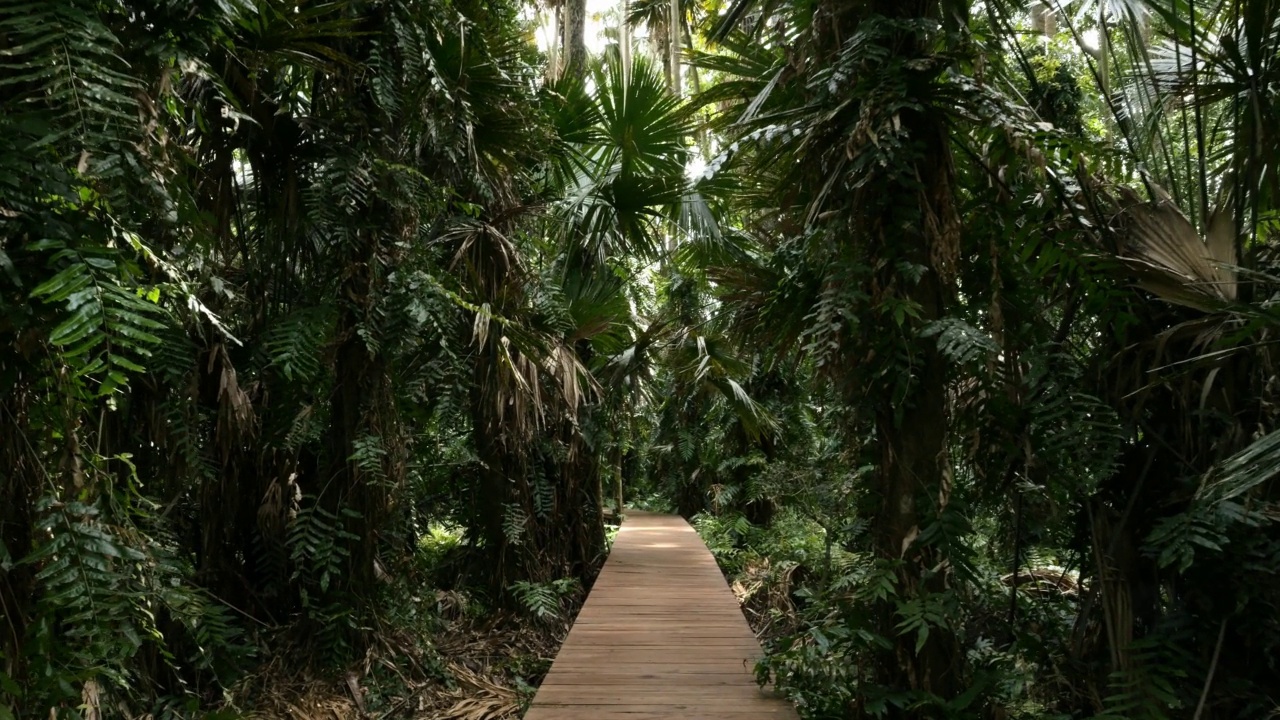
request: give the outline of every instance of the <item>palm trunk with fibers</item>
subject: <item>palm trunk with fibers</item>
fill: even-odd
[[[565,0],[562,29],[563,43],[562,62],[563,74],[580,78],[586,75],[587,64],[587,52],[585,40],[586,14],[586,0]]]
[[[376,561],[379,544],[377,528],[384,527],[392,488],[402,485],[404,467],[400,460],[402,448],[395,398],[389,381],[387,363],[383,353],[371,349],[364,335],[375,331],[371,326],[377,316],[376,306],[383,289],[381,268],[395,266],[394,257],[384,248],[380,230],[367,229],[356,232],[347,265],[348,275],[341,292],[346,304],[339,314],[336,335],[339,340],[334,370],[335,386],[329,399],[328,465],[316,490],[320,504],[342,519],[353,540],[347,545],[349,574],[333,584],[360,597],[372,589],[379,575]],[[375,201],[370,212],[394,222],[381,203]]]
[[[560,473],[554,509],[543,521],[552,532],[545,546],[554,549],[550,568],[559,577],[575,577],[587,585],[593,580],[604,553],[605,541],[601,510],[604,504],[603,483],[605,460],[593,448],[589,447],[576,424],[566,421],[562,426],[562,432],[566,434],[565,443],[569,448],[568,462],[559,464]]]
[[[656,66],[660,66],[669,87],[673,87],[671,55],[672,34],[669,8],[664,1],[659,11],[649,18],[648,22],[649,32],[649,46],[650,55]]]
[[[590,347],[569,347],[562,338],[544,337],[535,346],[520,350],[501,324],[489,322],[490,313],[506,318],[519,316],[525,300],[524,273],[518,249],[491,226],[467,236],[457,256],[473,295],[485,301],[485,307],[474,310],[471,406],[474,444],[482,466],[479,491],[473,497],[473,527],[482,547],[483,572],[493,596],[510,603],[510,586],[515,581],[546,582],[571,576],[585,582],[592,578],[602,554],[604,540],[601,507],[600,457],[587,443],[577,418],[587,403],[581,386]]]
[[[629,21],[630,9],[630,0],[621,0],[620,9],[620,20],[618,28],[619,38],[619,52],[625,83],[629,83],[632,63],[632,29]]]
[[[511,472],[511,454],[503,447],[504,435],[500,418],[496,417],[493,394],[499,381],[495,373],[496,358],[491,347],[483,347],[476,353],[471,390],[471,403],[473,440],[480,466],[480,476],[470,512],[476,527],[475,533],[483,549],[484,572],[490,587],[499,597],[509,583],[508,541],[503,522],[513,491],[513,480],[508,476]],[[522,467],[517,473],[523,474]]]
[[[298,263],[295,251],[301,243],[301,167],[297,150],[305,135],[295,118],[272,99],[229,57],[219,57],[224,82],[256,122],[243,124],[237,132],[216,120],[201,145],[204,164],[197,200],[210,217],[227,267],[240,267],[255,301],[241,334],[258,337],[273,316],[281,315],[296,294],[292,276],[281,271],[291,262]],[[264,455],[253,450],[262,416],[249,387],[240,381],[243,361],[226,342],[214,341],[200,349],[193,394],[200,407],[217,418],[210,446],[218,470],[201,476],[199,573],[203,581],[239,607],[277,617],[294,610],[285,563],[278,560],[288,553],[280,544],[265,542],[260,528],[273,471]],[[243,151],[254,181],[252,194],[238,185],[233,157]],[[220,109],[212,102],[200,111],[210,118],[220,117]]]
[[[493,396],[494,383],[505,384],[500,374],[493,374],[487,360],[476,363],[476,388],[473,397],[474,437],[483,472],[472,511],[484,549],[484,572],[494,596],[510,602],[509,588],[514,581],[546,582],[570,576],[589,583],[603,554],[604,540],[601,512],[602,482],[598,457],[587,447],[577,425],[566,418],[554,428],[543,428],[567,454],[560,459],[540,448],[533,435],[510,427],[491,411],[500,409],[500,399]]]
[[[554,81],[560,77],[561,67],[561,30],[563,19],[562,6],[557,4],[552,7],[550,14],[550,36],[547,49],[547,64],[545,75],[548,81]]]
[[[920,336],[923,327],[946,316],[952,306],[960,224],[953,187],[954,175],[944,114],[931,109],[927,86],[938,79],[898,80],[905,89],[891,118],[882,119],[884,132],[896,132],[905,149],[872,176],[847,183],[856,188],[844,201],[851,255],[863,254],[872,272],[865,291],[880,320],[864,323],[845,367],[865,366],[851,390],[873,406],[878,463],[869,500],[873,549],[880,561],[897,567],[899,594],[895,600],[877,603],[878,632],[894,644],[893,659],[883,662],[879,682],[945,699],[953,697],[963,683],[958,671],[963,656],[954,635],[943,625],[933,624],[925,634],[901,633],[903,603],[927,603],[946,591],[948,559],[938,547],[917,538],[949,508],[951,473],[947,449],[949,422],[946,363],[933,339]],[[824,5],[832,35],[823,39],[826,52],[849,53],[848,39],[862,32],[886,52],[861,57],[859,72],[870,78],[901,71],[894,67],[935,64],[933,39],[918,31],[918,20],[940,20],[937,0],[879,1],[868,16],[837,2]],[[851,151],[873,156],[880,151],[875,141],[855,132],[849,140]],[[863,118],[879,116],[879,94],[856,94]],[[886,310],[903,303],[915,308],[910,319]]]
[[[670,85],[673,94],[680,96],[682,92],[681,54],[683,33],[683,14],[680,0],[669,0],[668,27],[668,51],[670,55],[668,62]]]

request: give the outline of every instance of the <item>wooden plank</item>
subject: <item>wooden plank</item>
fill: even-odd
[[[709,708],[705,705],[692,703],[673,705],[647,705],[633,704],[625,706],[610,704],[584,705],[559,705],[549,704],[531,706],[523,720],[796,720],[795,711],[785,703],[771,700],[771,705],[755,704],[718,708]]]
[[[706,710],[702,706],[689,711],[671,707],[645,708],[618,708],[613,706],[593,705],[572,706],[559,705],[540,707],[531,707],[524,720],[731,720],[791,720],[795,715],[788,714],[784,711],[760,710]]]
[[[658,632],[651,630],[629,631],[610,628],[602,629],[598,627],[581,627],[570,641],[576,643],[588,643],[592,644],[615,643],[623,646],[670,645],[673,638],[694,644],[725,645],[752,645],[751,641],[734,634],[701,627],[687,629],[681,632],[671,633]]]
[[[736,666],[754,664],[759,655],[759,650],[752,653],[734,648],[711,647],[707,648],[682,648],[678,651],[671,647],[651,647],[644,647],[609,649],[573,647],[568,649],[575,661],[581,664],[594,663],[601,667],[606,667],[612,662],[650,663],[658,667],[665,662],[683,662],[689,664],[711,664],[724,663]]]
[[[704,666],[682,666],[678,668],[666,667],[660,672],[648,667],[629,666],[616,668],[612,667],[605,671],[573,673],[560,673],[556,676],[544,679],[542,686],[546,687],[587,685],[592,686],[601,685],[647,687],[651,686],[693,688],[724,685],[739,686],[747,683],[754,688],[754,675],[745,671],[721,672],[715,669],[709,670]]]
[[[666,663],[656,663],[651,659],[640,659],[610,662],[606,665],[598,661],[585,661],[573,662],[562,665],[562,670],[576,674],[589,673],[625,673],[640,674],[666,671],[711,674],[722,674],[733,672],[751,675],[755,666],[755,662],[743,662],[727,661],[723,658],[707,659],[699,659],[679,658]],[[556,677],[549,674],[548,679]]]
[[[529,720],[673,720],[684,717],[705,720],[797,720],[792,705],[756,685],[753,665],[762,652],[714,560],[691,527],[678,517],[630,511],[626,515],[608,560],[524,719]]]

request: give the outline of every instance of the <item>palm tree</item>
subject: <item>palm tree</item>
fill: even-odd
[[[949,494],[947,369],[936,347],[920,331],[947,314],[954,303],[954,279],[959,237],[948,122],[957,107],[945,73],[955,36],[942,32],[944,6],[926,1],[861,5],[818,3],[811,17],[799,8],[771,6],[773,14],[754,23],[755,29],[780,27],[786,52],[761,39],[767,50],[755,51],[730,19],[746,16],[748,3],[735,3],[715,36],[724,40],[725,54],[702,65],[736,75],[731,116],[741,156],[724,160],[741,164],[742,191],[756,200],[743,217],[763,249],[754,271],[727,268],[721,276],[743,283],[732,290],[746,337],[766,339],[777,353],[801,348],[850,400],[867,409],[853,438],[868,430],[875,439],[867,451],[878,469],[870,489],[874,549],[881,561],[893,564],[903,598],[929,598],[947,583],[938,549],[915,540],[930,519],[945,511]],[[919,644],[900,636],[892,603],[879,607],[878,631],[898,647],[878,668],[881,682],[947,698],[961,686],[954,642],[944,628],[921,637]],[[764,61],[773,63],[754,85],[746,68]],[[737,73],[728,57],[742,58]]]
[[[1118,273],[1144,291],[1125,301],[1129,327],[1098,347],[1099,390],[1133,429],[1126,461],[1089,502],[1092,541],[1101,590],[1098,606],[1108,626],[1103,647],[1091,647],[1128,686],[1115,696],[1160,706],[1170,700],[1159,688],[1162,669],[1140,647],[1194,616],[1195,634],[1160,646],[1224,660],[1193,671],[1200,682],[1180,699],[1203,717],[1237,715],[1258,693],[1243,681],[1235,693],[1215,684],[1215,677],[1248,677],[1256,643],[1232,627],[1249,624],[1267,590],[1217,571],[1248,558],[1248,515],[1232,521],[1232,503],[1248,496],[1247,504],[1265,506],[1275,497],[1272,422],[1264,407],[1271,355],[1264,340],[1275,327],[1258,302],[1274,292],[1273,231],[1266,220],[1275,213],[1277,183],[1274,88],[1280,83],[1276,62],[1280,33],[1280,10],[1271,2],[1175,6],[1152,0],[1113,20],[1110,68],[1121,77],[1112,108],[1140,189],[1098,187],[1086,182],[1099,205],[1113,208],[1116,237],[1104,248],[1120,260]],[[1232,559],[1226,563],[1194,561],[1185,543],[1199,532],[1211,533]],[[1172,587],[1186,588],[1172,604],[1161,598]]]
[[[20,714],[42,714],[90,696],[144,701],[152,689],[202,693],[243,651],[229,607],[258,623],[301,617],[313,643],[335,653],[367,639],[357,617],[399,560],[413,420],[420,402],[467,393],[460,369],[484,292],[453,263],[474,224],[501,231],[542,154],[544,133],[515,7],[461,3],[343,1],[299,8],[295,3],[233,2],[197,9],[63,1],[42,4],[35,13],[3,8],[4,176],[40,179],[40,185],[6,185],[2,192],[5,414],[6,458],[16,470],[3,480],[4,673],[25,688]],[[179,662],[190,645],[200,660]]]

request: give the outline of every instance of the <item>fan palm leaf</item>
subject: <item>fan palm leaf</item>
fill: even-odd
[[[618,60],[610,59],[592,75],[598,89],[592,106],[583,102],[582,89],[572,82],[559,85],[559,95],[566,101],[555,115],[562,146],[568,154],[561,162],[566,199],[556,211],[573,255],[595,264],[616,256],[656,259],[662,247],[662,219],[679,210],[687,191],[685,142],[693,127],[687,108],[669,92],[659,72],[644,57],[635,57],[629,74],[623,72]]]

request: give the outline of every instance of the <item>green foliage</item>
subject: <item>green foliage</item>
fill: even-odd
[[[0,88],[4,88],[8,106],[26,109],[11,119],[38,140],[40,149],[55,147],[69,138],[83,144],[86,154],[131,138],[137,132],[137,92],[143,85],[128,69],[120,56],[121,44],[100,6],[92,2],[79,0],[49,3],[12,3],[0,10],[0,30],[10,39],[0,65]],[[81,163],[91,159],[109,169],[111,162],[81,155]]]
[[[317,587],[322,598],[328,592],[331,585],[346,572],[350,554],[346,541],[359,540],[358,536],[346,530],[344,519],[358,519],[360,514],[349,508],[343,508],[337,513],[327,510],[312,499],[304,498],[304,506],[293,520],[289,528],[288,544],[294,568],[291,579],[296,581],[305,577],[306,581],[300,589],[303,608],[314,607],[314,602],[308,590],[314,591]]]
[[[719,515],[707,514],[700,514],[693,519],[693,525],[706,545],[721,566],[732,572],[741,572],[743,567],[739,557],[741,553],[740,547],[753,529],[750,523],[744,515],[737,513],[724,513]]]
[[[29,684],[22,693],[22,705],[77,706],[82,687],[94,685],[106,696],[135,699],[146,696],[139,684],[146,665],[144,658],[154,652],[174,676],[189,679],[174,690],[174,701],[193,701],[205,677],[229,684],[243,671],[243,662],[254,653],[246,644],[239,621],[225,605],[192,584],[193,569],[176,554],[172,537],[163,531],[162,521],[144,499],[123,490],[91,504],[45,497],[38,503],[39,529],[48,536],[23,562],[40,568],[34,576],[42,592],[34,610],[38,620],[28,627],[28,659],[41,681]],[[19,695],[10,686],[5,693]]]
[[[400,622],[422,637],[438,628],[436,588],[465,586],[549,625],[564,622],[608,544],[598,509],[620,492],[637,505],[684,513],[734,580],[770,651],[760,668],[812,718],[1257,718],[1274,711],[1280,454],[1273,340],[1276,329],[1280,6],[1273,2],[1039,5],[1059,31],[1029,39],[1027,9],[1006,3],[685,2],[680,74],[652,60],[668,5],[635,1],[631,20],[656,22],[624,68],[613,47],[581,77],[544,78],[524,9],[515,2],[104,2],[51,0],[0,6],[0,542],[0,717],[213,714],[263,638],[290,638],[294,664],[337,667],[385,645],[373,636]]]
[[[109,249],[80,251],[55,239],[28,244],[27,252],[53,251],[47,263],[53,276],[31,290],[30,295],[47,304],[65,304],[66,316],[50,331],[48,341],[60,350],[62,361],[74,367],[76,376],[98,381],[98,394],[109,396],[128,383],[127,373],[146,372],[141,363],[161,340],[153,333],[166,326],[156,317],[160,312],[155,302],[159,297],[159,290],[146,291],[132,282],[140,270]]]
[[[1104,719],[1125,718],[1161,720],[1174,716],[1185,707],[1176,686],[1187,678],[1185,668],[1188,658],[1177,657],[1179,649],[1171,637],[1154,638],[1134,642],[1126,651],[1129,668],[1111,673],[1110,692],[1105,699],[1105,710],[1096,717]]]
[[[73,685],[101,678],[120,691],[129,688],[133,679],[126,669],[129,659],[138,652],[146,636],[157,631],[148,623],[140,625],[143,595],[129,581],[127,567],[144,560],[142,553],[122,543],[98,520],[99,508],[75,502],[65,504],[47,497],[37,509],[44,516],[37,527],[50,535],[51,540],[36,550],[28,560],[41,566],[35,578],[46,589],[40,601],[46,604],[36,612],[44,619],[34,628],[34,642],[50,656],[67,654],[57,660],[49,656],[48,665],[65,663],[80,670],[79,676],[60,678],[66,685],[59,689],[73,698]],[[63,624],[70,628],[65,634],[57,632]]]
[[[543,583],[519,580],[510,587],[525,611],[540,621],[549,622],[562,621],[569,606],[581,591],[581,586],[576,578],[562,578]]]
[[[504,535],[507,542],[512,545],[519,545],[522,540],[528,526],[529,518],[522,508],[513,504],[507,506],[504,513],[502,526]]]
[[[1078,78],[1084,73],[1063,57],[1072,58],[1070,53],[1051,54],[1037,47],[1029,56],[1028,61],[1031,67],[1032,86],[1027,98],[1028,103],[1042,118],[1069,133],[1079,135],[1084,129],[1082,114],[1084,102],[1084,91]]]
[[[419,536],[417,550],[422,563],[429,568],[439,566],[450,553],[454,552],[462,544],[462,535],[460,530],[433,523],[427,527],[427,531]]]
[[[929,324],[921,330],[921,337],[937,337],[938,349],[951,363],[963,366],[990,360],[1001,348],[985,333],[973,327],[959,318],[943,318]]]
[[[464,501],[442,496],[437,456],[473,472],[477,455],[471,430],[484,416],[471,392],[480,383],[471,335],[474,308],[492,308],[522,345],[515,362],[539,369],[552,354],[523,295],[530,234],[546,214],[525,214],[550,132],[535,103],[536,67],[515,8],[409,0],[387,4],[333,3],[297,8],[278,3],[116,4],[61,0],[0,7],[0,453],[7,468],[0,491],[5,709],[23,717],[75,712],[165,717],[213,712],[247,663],[245,620],[272,639],[305,636],[309,657],[287,656],[289,664],[333,667],[368,647],[388,579],[416,573],[411,538],[420,520],[461,519],[470,534],[483,520],[461,514]],[[479,225],[522,242],[499,250],[510,276],[472,255],[456,230]],[[558,479],[554,471],[539,484],[537,510],[553,525]],[[545,415],[575,414],[582,398],[563,399],[544,378],[530,379],[560,405]]]
[[[1267,100],[1240,114],[1253,89],[1225,80],[1250,62],[1222,48],[1275,43],[1271,32],[1243,35],[1228,11],[1202,4],[1033,9],[1056,35],[1028,38],[1022,9],[999,6],[912,15],[920,9],[741,2],[730,3],[694,60],[719,80],[702,100],[718,111],[721,153],[707,164],[712,185],[733,189],[732,217],[751,237],[746,256],[701,256],[734,341],[779,375],[762,402],[799,433],[774,435],[760,471],[747,471],[751,442],[718,454],[733,426],[708,411],[677,416],[654,450],[680,459],[712,499],[698,525],[726,570],[747,588],[763,564],[797,562],[789,605],[752,616],[775,641],[762,669],[812,717],[1226,717],[1269,704],[1254,667],[1224,659],[1247,645],[1256,664],[1277,636],[1256,643],[1229,629],[1275,605],[1269,571],[1236,583],[1227,568],[1259,567],[1275,556],[1270,355],[1241,324],[1255,302],[1274,293],[1269,278],[1246,294],[1237,276],[1197,265],[1268,267],[1275,238],[1244,209],[1252,201],[1264,217],[1275,198],[1243,147],[1260,147],[1245,127],[1272,112]],[[765,498],[777,509],[766,523],[800,513],[825,552],[793,555],[765,529],[734,531],[747,503]],[[1188,311],[1167,306],[1207,283],[1221,303]],[[1264,2],[1252,8],[1263,27],[1275,18]]]
[[[288,382],[306,386],[320,381],[323,358],[322,352],[329,339],[334,320],[331,308],[323,307],[304,307],[279,322],[264,334],[261,342],[268,359],[268,366],[280,372]]]

